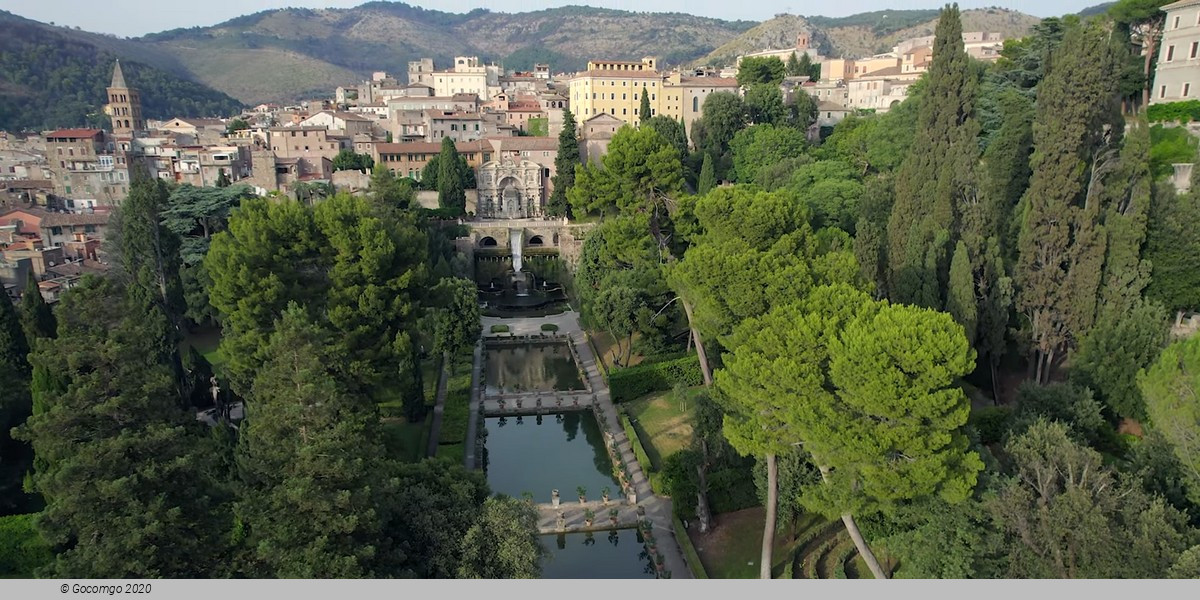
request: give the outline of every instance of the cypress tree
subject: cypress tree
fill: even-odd
[[[1035,149],[1031,162],[1032,173],[1029,187],[1022,201],[1026,206],[1018,246],[1016,277],[1019,287],[1017,303],[1029,321],[1033,355],[1030,367],[1036,380],[1045,382],[1059,355],[1093,323],[1105,249],[1105,232],[1101,221],[1101,176],[1111,169],[1115,154],[1110,147],[1109,133],[1117,128],[1119,62],[1105,31],[1099,25],[1091,24],[1072,28],[1051,57],[1047,75],[1038,88],[1037,113],[1033,126]]]
[[[652,117],[652,112],[647,89],[644,85],[643,87],[639,113],[639,121],[642,125]]]
[[[570,216],[570,204],[567,198],[567,192],[575,184],[575,169],[580,163],[579,141],[576,130],[575,117],[568,108],[563,110],[563,127],[559,134],[558,143],[558,149],[555,160],[555,174],[553,178],[553,191],[547,205],[547,215],[552,216]]]
[[[39,372],[53,377],[38,384],[39,405],[20,435],[32,444],[39,464],[32,481],[47,503],[36,524],[43,538],[59,551],[57,558],[44,575],[76,578],[209,577],[215,574],[231,524],[225,517],[223,487],[212,479],[217,454],[208,443],[208,433],[181,405],[172,368],[159,353],[146,351],[146,341],[167,326],[161,312],[128,295],[111,279],[85,278],[84,283],[63,294],[57,338],[40,341],[32,359]]]
[[[466,201],[464,189],[464,183],[459,167],[459,156],[454,143],[449,137],[444,137],[439,157],[437,186],[439,206],[445,209],[454,209],[461,213],[465,211]]]
[[[716,183],[713,163],[711,154],[706,152],[704,155],[702,166],[699,176],[697,187],[697,193],[701,195],[706,194],[715,187]]]
[[[803,74],[796,52],[792,52],[786,64],[786,69],[788,76],[798,76]],[[804,54],[807,58],[807,53]]]
[[[1149,127],[1143,119],[1130,122],[1123,141],[1118,167],[1111,176],[1111,184],[1105,189],[1107,206],[1104,221],[1108,239],[1100,297],[1101,305],[1113,315],[1127,315],[1139,301],[1150,277],[1150,264],[1141,258],[1141,250],[1145,241],[1152,183],[1149,161],[1150,151]]]
[[[7,297],[0,297],[0,364],[8,368],[10,373],[17,373],[23,380],[30,374],[30,369],[27,359],[30,349],[21,321],[15,306]]]
[[[26,340],[30,341],[42,338],[53,337],[55,333],[55,320],[51,308],[45,301],[41,294],[36,279],[31,272],[28,279],[26,288],[20,302],[20,317]]]
[[[896,179],[896,202],[888,225],[889,297],[896,302],[938,308],[942,306],[948,273],[950,244],[955,241],[959,198],[975,196],[966,192],[974,186],[973,173],[978,154],[977,136],[978,126],[974,117],[977,82],[963,47],[960,15],[957,5],[949,5],[942,10],[936,28],[932,62],[927,78],[925,101],[920,104],[915,139]]]
[[[29,349],[16,309],[4,294],[0,294],[0,514],[10,514],[18,511],[22,502],[21,487],[23,477],[29,465],[28,448],[10,438],[10,429],[24,422],[31,412],[29,389],[30,367],[27,357]]]
[[[964,242],[960,240],[957,244],[951,261],[946,309],[963,328],[969,343],[973,344],[975,340],[977,320],[977,310],[972,265]]]
[[[1191,189],[1187,194],[1177,194],[1168,186],[1160,187],[1151,210],[1150,228],[1147,237],[1147,256],[1153,267],[1151,279],[1146,291],[1148,297],[1161,303],[1167,308],[1175,312],[1175,321],[1180,321],[1184,310],[1200,307],[1200,270],[1194,267],[1200,263],[1200,235],[1195,234],[1195,216],[1200,213],[1200,163],[1193,166]]]
[[[237,451],[239,468],[245,487],[235,511],[248,530],[248,543],[262,567],[262,576],[313,578],[373,576],[376,563],[386,552],[381,532],[385,517],[382,499],[387,484],[382,460],[383,452],[369,400],[349,391],[330,371],[329,337],[309,319],[295,302],[285,310],[262,354],[265,360],[253,384]]]

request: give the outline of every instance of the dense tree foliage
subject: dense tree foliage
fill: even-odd
[[[568,200],[567,192],[573,187],[575,182],[576,170],[580,163],[579,139],[577,134],[574,114],[568,109],[563,110],[563,125],[558,138],[558,149],[555,158],[555,174],[552,181],[553,190],[547,205],[547,213],[551,216],[570,216],[570,204]]]

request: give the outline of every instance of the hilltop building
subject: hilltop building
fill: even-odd
[[[1161,7],[1166,14],[1150,102],[1154,104],[1196,99],[1200,94],[1200,31],[1200,0],[1182,0]]]

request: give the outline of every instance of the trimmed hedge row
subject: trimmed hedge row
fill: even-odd
[[[673,523],[675,536],[679,544],[683,551],[685,559],[692,574],[694,579],[707,579],[709,578],[694,546],[687,532],[684,528],[681,521],[677,516],[673,516]]]
[[[657,391],[666,391],[672,389],[678,382],[690,387],[701,385],[703,380],[697,355],[689,355],[673,360],[641,364],[631,367],[615,369],[609,373],[608,380],[612,400],[617,403],[635,399]]]
[[[462,444],[467,436],[469,413],[470,391],[470,373],[453,376],[447,382],[447,392],[443,412],[443,419],[439,435],[439,444]]]
[[[1147,109],[1147,119],[1151,122],[1176,122],[1185,123],[1200,120],[1200,99],[1151,105]]]
[[[510,330],[509,326],[504,324],[495,324],[490,327],[490,333],[502,333],[509,332]]]
[[[648,480],[653,492],[659,495],[668,495],[664,485],[642,444],[636,431],[627,415],[621,413],[620,417],[623,428],[630,442],[637,460]]]

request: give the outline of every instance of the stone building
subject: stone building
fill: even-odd
[[[117,136],[133,137],[134,133],[146,130],[146,124],[142,116],[139,94],[137,90],[129,87],[126,82],[118,59],[114,67],[111,84],[107,89],[109,102],[105,108],[105,112],[109,115],[112,121],[112,133]]]
[[[509,219],[542,217],[545,210],[544,180],[543,167],[535,162],[508,155],[502,155],[496,160],[487,162],[477,169],[477,202],[476,215],[482,218],[500,218]]]

